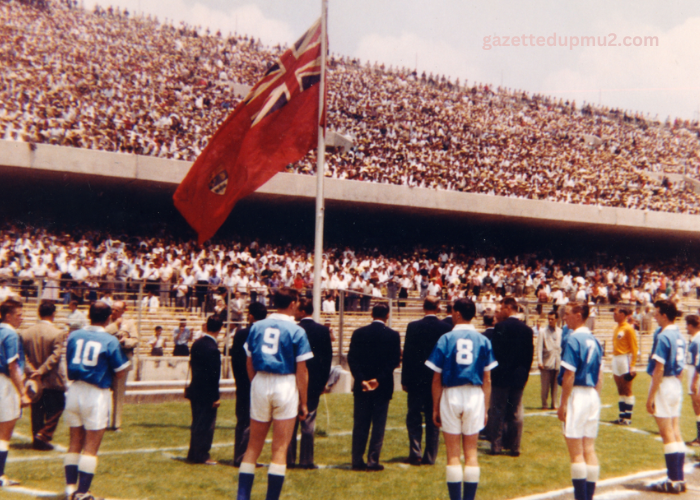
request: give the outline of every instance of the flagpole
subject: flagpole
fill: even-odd
[[[314,310],[313,317],[314,321],[319,322],[321,310],[321,279],[323,256],[324,204],[324,195],[323,191],[324,183],[325,149],[325,130],[322,122],[325,100],[325,77],[327,46],[327,0],[321,0],[322,5],[321,26],[321,68],[319,96],[319,117],[317,157],[317,183],[316,204],[314,260],[313,305]]]

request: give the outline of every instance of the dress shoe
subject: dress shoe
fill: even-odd
[[[369,465],[365,468],[369,472],[383,471],[384,470],[384,466],[380,464],[375,464],[373,465]]]
[[[353,464],[351,468],[351,470],[356,471],[363,471],[367,470],[367,464],[365,463],[361,463],[359,464]]]
[[[409,458],[405,460],[404,463],[414,466],[420,466],[422,462],[420,458]]]
[[[54,449],[54,446],[47,442],[40,439],[34,439],[32,444],[32,448],[35,450],[44,451],[50,451]]]
[[[301,466],[297,466],[297,464],[295,463],[290,463],[292,464],[287,464],[286,467],[287,469],[291,469],[302,468]]]
[[[509,456],[514,457],[519,457],[520,455],[520,451],[510,451],[508,454]]]

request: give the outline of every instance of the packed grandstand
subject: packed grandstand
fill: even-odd
[[[327,153],[327,177],[541,200],[690,214],[700,214],[700,197],[682,177],[699,178],[698,123],[679,119],[663,121],[634,112],[577,103],[479,83],[452,81],[444,76],[425,75],[406,68],[392,68],[335,55],[329,60],[328,126],[352,138],[355,146],[346,151],[336,150]],[[58,145],[194,161],[222,120],[239,103],[232,84],[253,85],[284,47],[266,47],[253,38],[234,34],[211,33],[185,24],[173,25],[113,7],[85,11],[70,0],[54,3],[0,0],[0,81],[0,139]],[[315,173],[314,152],[287,169],[302,174]],[[658,174],[682,174],[665,177]]]

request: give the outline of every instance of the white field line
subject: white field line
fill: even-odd
[[[1,490],[2,492],[6,492],[26,495],[39,498],[57,498],[62,495],[63,492],[47,491],[30,488],[19,486],[14,486],[12,487],[6,487]],[[119,500],[112,498],[107,498],[104,500]]]

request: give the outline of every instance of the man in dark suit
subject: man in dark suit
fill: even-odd
[[[230,355],[233,369],[233,374],[236,385],[236,422],[234,442],[234,466],[239,468],[247,447],[250,434],[250,388],[251,384],[248,375],[246,366],[247,355],[244,348],[252,324],[267,317],[267,307],[259,302],[251,302],[248,309],[248,327],[239,329],[234,336]]]
[[[514,316],[518,311],[518,305],[514,297],[506,297],[496,315],[498,322],[494,328],[492,338],[493,353],[499,365],[492,371],[492,392],[488,420],[488,435],[491,442],[491,454],[500,454],[504,448],[510,449],[510,456],[519,456],[523,429],[524,413],[522,399],[524,388],[527,382],[533,359],[533,330]]]
[[[296,317],[299,325],[305,330],[314,357],[306,361],[309,379],[307,391],[307,399],[308,415],[303,421],[297,419],[287,455],[287,468],[295,468],[296,457],[297,431],[301,423],[301,436],[298,468],[303,469],[316,469],[319,467],[314,464],[314,437],[315,425],[320,396],[324,391],[330,372],[332,360],[332,348],[330,331],[328,327],[315,322],[311,317],[314,311],[312,299],[300,298],[298,305]]]
[[[209,455],[214,435],[217,411],[220,404],[219,385],[221,369],[221,357],[215,337],[222,328],[222,320],[213,314],[207,319],[206,330],[203,336],[193,343],[191,350],[190,361],[192,380],[186,392],[186,397],[191,401],[192,420],[190,445],[187,458],[189,462],[211,465],[216,465]]]
[[[354,379],[354,418],[352,442],[352,470],[382,471],[384,467],[379,462],[389,405],[394,389],[393,371],[400,364],[401,352],[399,334],[385,325],[389,315],[389,307],[385,304],[378,304],[372,308],[373,323],[358,329],[353,333],[348,354],[348,363]],[[372,430],[366,464],[363,459],[371,426]]]
[[[409,455],[407,463],[417,466],[423,464],[433,465],[436,459],[439,441],[439,428],[435,426],[432,417],[432,388],[433,371],[424,364],[432,352],[439,338],[445,333],[451,330],[451,326],[438,319],[437,314],[440,310],[440,301],[438,297],[432,296],[426,296],[423,307],[425,315],[423,319],[409,323],[407,327],[404,347],[401,382],[403,390],[408,393],[406,423],[409,440]],[[425,415],[426,437],[426,443],[424,452],[421,459],[421,448],[423,415]]]

